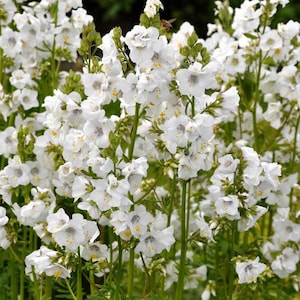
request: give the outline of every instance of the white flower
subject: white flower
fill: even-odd
[[[26,86],[30,86],[34,85],[34,82],[31,77],[30,74],[24,72],[24,71],[20,69],[12,72],[11,76],[9,79],[11,84],[15,86],[15,87],[19,89],[23,89]]]
[[[15,155],[13,159],[9,159],[8,164],[4,169],[4,174],[7,178],[9,183],[12,187],[16,187],[20,185],[25,185],[29,184],[31,178],[30,174],[30,170],[27,164],[22,163],[19,156]]]
[[[215,83],[214,75],[217,71],[216,64],[212,62],[203,67],[199,62],[195,62],[190,65],[188,69],[180,69],[176,74],[179,86],[179,90],[182,95],[186,95],[192,97],[203,96],[205,89],[211,88]]]
[[[9,220],[9,219],[6,215],[6,209],[4,207],[0,206],[0,226],[4,226]]]
[[[0,226],[0,247],[4,249],[7,249],[11,244],[12,242],[10,237],[9,239],[6,229],[2,226]]]
[[[85,235],[82,224],[77,220],[72,218],[72,219],[59,230],[54,232],[53,236],[56,242],[60,247],[64,246],[69,250],[73,252],[75,252],[81,244],[83,244],[85,240]],[[84,220],[81,214],[81,218],[80,219]]]
[[[276,30],[269,30],[261,36],[260,43],[260,47],[262,51],[267,52],[270,54],[268,55],[272,55],[275,50],[281,48],[283,43],[282,40],[282,39],[279,35]]]
[[[224,156],[219,158],[218,161],[220,164],[215,171],[215,173],[228,174],[234,173],[240,161],[239,159],[234,159],[231,154],[228,154]]]
[[[10,27],[4,27],[2,30],[0,38],[0,43],[1,47],[6,55],[13,58],[16,58],[22,48],[22,45],[20,37],[20,33],[18,32],[13,31]]]
[[[90,15],[88,15],[86,10],[80,7],[81,8],[75,9],[77,10],[72,10],[72,14],[71,19],[70,19],[73,24],[75,28],[80,29],[84,26],[82,25],[87,25],[88,23],[93,21],[93,17]]]
[[[47,229],[50,233],[54,233],[62,229],[69,221],[69,217],[65,212],[63,208],[61,208],[55,213],[49,214],[47,218],[47,224],[48,222]]]
[[[52,264],[52,260],[57,257],[57,251],[52,250],[44,246],[42,246],[37,250],[26,256],[25,261],[26,266],[25,271],[26,275],[27,273],[33,281],[33,276],[32,274],[33,270],[36,275],[41,275],[45,270],[47,268]]]
[[[109,253],[107,245],[103,244],[102,244],[99,242],[95,242],[87,245],[82,248],[81,257],[87,260],[100,261],[98,260],[104,259],[109,260]]]
[[[253,206],[250,208],[254,210],[250,212],[247,212],[246,216],[244,216],[239,220],[238,221],[238,231],[246,231],[248,230],[255,225],[258,219],[268,211],[268,209],[262,206],[260,206],[256,205],[258,206]]]
[[[259,1],[260,0],[245,0],[240,7],[235,9],[235,12],[233,20],[232,27],[235,31],[234,34],[236,37],[240,37],[243,34],[247,32],[251,32],[253,31],[259,26],[260,22],[260,15],[262,14],[262,10],[263,9],[259,8],[255,10],[255,7]]]
[[[277,241],[281,244],[282,244],[289,241],[293,241],[299,244],[300,240],[300,224],[295,223],[288,219],[283,220],[278,216],[274,216],[273,226],[274,228],[274,232],[273,239]]]
[[[280,165],[277,163],[272,163],[262,162],[261,165],[263,169],[263,176],[261,176],[261,182],[266,183],[270,185],[272,189],[276,191],[277,188],[279,184],[279,178],[277,177],[281,176],[281,165]]]
[[[279,129],[282,123],[281,121],[282,113],[282,104],[279,102],[270,102],[267,109],[263,114],[264,119],[269,122],[272,127],[276,129]]]
[[[178,117],[174,117],[166,121],[165,124],[161,125],[160,128],[164,131],[161,135],[162,140],[166,143],[167,148],[170,153],[175,154],[176,152],[177,147],[184,147],[186,146],[188,142],[188,138],[186,134],[186,126],[188,125],[189,119],[186,115],[181,115]]]
[[[146,28],[143,26],[135,25],[131,31],[127,32],[126,36],[125,36],[124,40],[128,47],[130,51],[129,55],[133,62],[138,63],[136,64],[144,65],[148,66],[151,62],[151,58],[153,57],[154,52],[153,43],[157,40],[159,36],[159,32],[157,28],[153,27]]]
[[[243,74],[246,68],[246,63],[245,59],[242,55],[242,51],[237,51],[237,52],[227,57],[226,61],[224,66],[227,73],[234,76],[235,75],[239,73]]]
[[[86,137],[86,143],[88,143],[91,147],[91,143],[92,144],[100,148],[106,148],[109,146],[110,142],[109,137],[109,133],[114,130],[114,124],[110,119],[106,118],[102,118],[100,123],[98,119],[97,122],[91,121],[93,122],[87,121],[85,124],[83,128],[83,132]]]
[[[289,20],[286,24],[280,23],[278,25],[277,29],[280,36],[284,38],[283,39],[288,41],[290,40],[299,33],[300,27],[300,23],[292,20]]]
[[[229,220],[240,219],[240,214],[238,210],[239,204],[239,200],[237,196],[235,195],[229,195],[218,199],[217,200],[215,204],[216,208],[216,212],[222,217],[225,217],[229,219]]]
[[[144,12],[149,18],[153,18],[157,12],[158,12],[159,8],[163,9],[163,4],[158,0],[147,0],[144,10]]]
[[[15,128],[11,126],[9,126],[5,128],[5,130],[0,132],[0,142],[1,140],[0,147],[0,154],[7,158],[11,155],[9,154],[16,154],[18,141],[17,138],[17,132]]]
[[[61,265],[57,263],[53,263],[44,269],[44,273],[48,276],[53,276],[56,278],[61,278],[65,279],[66,278],[70,278],[71,276],[71,270],[68,269]]]
[[[256,282],[258,276],[266,269],[266,265],[262,263],[259,263],[259,257],[255,257],[257,258],[254,260],[249,260],[246,262],[237,262],[236,265],[236,271],[238,274],[239,279],[238,282],[239,284]]]
[[[150,232],[148,232],[140,238],[140,241],[136,247],[135,250],[136,253],[141,253],[148,257],[153,257],[154,255],[159,253],[165,249],[169,251],[170,248],[175,241],[173,234],[174,228],[171,226],[161,230],[153,230]]]
[[[127,216],[127,222],[128,226],[130,229],[133,236],[138,237],[145,234],[147,230],[147,225],[151,222],[153,221],[153,216],[149,213],[147,212],[145,207],[142,205],[138,205],[140,206],[135,206],[135,207],[134,211],[129,212]]]
[[[271,267],[274,273],[280,278],[285,278],[290,274],[296,271],[298,262],[299,262],[299,251],[296,251],[289,247],[286,247],[282,252],[281,254],[277,256],[275,260],[272,262]]]
[[[38,94],[37,91],[30,89],[24,88],[21,90],[16,90],[14,93],[14,97],[17,97],[20,102],[20,104],[25,108],[23,109],[28,110],[34,107],[35,107],[39,106],[38,97],[37,99]]]
[[[90,97],[101,97],[97,99],[102,103],[104,102],[100,100],[106,98],[108,90],[108,80],[105,74],[103,73],[85,73],[81,75],[81,79],[84,86],[85,92],[86,95]]]
[[[20,208],[17,203],[13,203],[14,212],[17,216],[19,222],[24,225],[33,227],[35,225],[39,222],[45,220],[47,215],[47,210],[44,202],[40,200],[34,200],[25,205]]]

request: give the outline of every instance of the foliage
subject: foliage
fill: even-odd
[[[124,35],[118,27],[101,37],[91,18],[77,1],[4,2],[0,0],[0,159],[0,205],[0,286],[2,299],[117,299],[272,299],[292,299],[299,292],[300,191],[299,180],[300,30],[300,23],[293,21],[272,26],[278,7],[286,4],[284,0],[268,1],[245,0],[240,7],[232,8],[227,1],[216,1],[215,23],[209,25],[208,38],[200,39],[191,23],[185,22],[176,30],[159,16],[164,5],[158,0],[147,0],[140,22]]]

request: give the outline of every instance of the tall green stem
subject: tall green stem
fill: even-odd
[[[131,132],[131,141],[129,147],[128,155],[128,159],[130,162],[133,158],[133,157],[135,142],[137,134],[137,130],[139,122],[139,114],[140,104],[136,102],[135,111],[134,120]],[[133,291],[134,267],[134,247],[131,245],[129,252],[130,258],[129,256],[128,276],[128,295],[131,300]]]
[[[65,279],[65,281],[67,285],[69,291],[73,299],[73,300],[77,300],[77,297],[75,295],[69,282],[68,279]]]
[[[82,261],[80,256],[78,254],[78,258],[77,275],[77,287],[76,292],[77,296],[76,298],[77,300],[81,300],[83,299],[82,288]]]
[[[291,164],[293,166],[295,162],[297,151],[297,138],[298,132],[300,121],[300,112],[297,119],[297,121],[295,129],[293,144],[293,150]]]
[[[233,286],[234,277],[232,265],[231,261],[235,254],[235,252],[234,248],[236,244],[235,237],[236,239],[236,235],[237,221],[233,221],[232,224],[231,233],[229,230],[229,238],[231,243],[230,245],[230,249],[228,261],[228,299],[231,300],[233,299],[233,295],[234,291]]]
[[[259,54],[258,68],[257,72],[255,89],[254,100],[254,102],[252,114],[253,129],[254,139],[254,148],[257,152],[258,148],[258,139],[257,120],[257,106],[259,99],[259,95],[260,93],[259,88],[261,75],[262,63],[262,52],[260,49]]]
[[[47,276],[45,276],[45,299],[49,300],[52,299],[52,295],[51,292],[52,294],[51,281],[51,277]]]
[[[115,299],[118,300],[120,299],[120,289],[122,278],[122,258],[123,254],[121,240],[119,236],[118,237],[118,261],[117,276],[116,291],[116,295]]]
[[[186,259],[187,244],[186,240],[187,230],[186,226],[187,214],[186,208],[187,194],[187,181],[183,181],[182,186],[182,191],[181,212],[181,239],[180,237],[181,245],[181,249],[180,260],[178,277],[177,284],[175,299],[176,300],[181,300],[185,298],[183,296],[184,288],[185,269]]]
[[[129,161],[131,161],[133,157],[134,148],[137,132],[137,130],[139,122],[139,114],[140,104],[138,103],[136,103],[135,109],[135,113],[134,120],[131,133],[131,142],[129,148],[128,157]]]
[[[133,292],[133,288],[134,270],[134,249],[132,246],[130,249],[129,265],[128,272],[128,295],[129,299],[132,299]]]
[[[10,280],[11,284],[11,292],[10,290],[11,296],[11,300],[14,300],[18,298],[18,281],[17,266],[16,261],[13,259],[12,258],[9,262],[9,268],[11,271],[11,276]]]

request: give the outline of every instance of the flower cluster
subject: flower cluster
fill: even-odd
[[[82,299],[81,274],[89,278],[90,287],[85,293],[95,294],[98,283],[105,286],[97,291],[100,296],[120,298],[124,291],[124,278],[128,277],[127,294],[129,298],[166,293],[173,299],[183,299],[183,290],[193,297],[195,289],[204,298],[232,299],[233,293],[239,293],[239,283],[257,284],[264,280],[266,288],[258,291],[261,295],[275,288],[273,282],[279,278],[291,283],[287,292],[298,292],[299,278],[296,274],[300,254],[299,195],[299,166],[300,46],[299,23],[293,21],[271,28],[268,22],[275,13],[278,5],[285,5],[287,1],[247,0],[235,11],[225,2],[217,1],[217,24],[209,24],[208,39],[199,39],[192,25],[186,22],[173,34],[164,30],[159,19],[159,10],[164,8],[160,1],[148,0],[139,23],[123,36],[120,28],[115,28],[101,38],[79,0],[70,1],[45,0],[23,4],[0,0],[0,55],[1,167],[0,246],[15,254],[22,230],[24,239],[21,252],[25,272],[33,282],[36,295],[44,292],[37,284],[45,276],[66,279],[68,289],[74,295],[68,279],[77,276],[77,299]],[[74,70],[64,71],[63,64],[72,63]],[[77,52],[81,61],[79,68],[74,62],[78,61]],[[48,285],[44,295],[49,296]],[[139,287],[134,291],[135,280]]]

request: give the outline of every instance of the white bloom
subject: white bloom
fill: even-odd
[[[239,279],[238,282],[239,284],[256,282],[258,276],[266,269],[266,265],[262,263],[259,263],[259,257],[255,257],[257,258],[254,260],[249,260],[246,262],[237,262],[236,265],[236,271],[238,274]]]
[[[157,28],[153,27],[146,28],[143,26],[135,25],[131,31],[127,32],[126,36],[125,36],[124,40],[128,47],[130,51],[129,55],[133,62],[142,65],[147,65],[145,66],[151,65],[151,59],[154,54],[154,50],[153,44],[157,40],[159,36],[159,32]]]
[[[34,271],[36,275],[41,275],[45,270],[47,268],[52,264],[52,260],[57,257],[57,251],[52,250],[44,246],[41,246],[41,248],[37,250],[26,256],[25,261],[26,266],[25,271],[26,275],[27,273],[33,281],[33,277],[32,272]]]
[[[8,221],[9,220],[7,216],[6,215],[6,209],[4,207],[0,206],[0,226],[4,226]]]
[[[29,184],[31,178],[30,174],[30,170],[27,164],[22,163],[19,156],[15,155],[13,159],[9,159],[8,164],[4,169],[4,174],[7,178],[9,183],[12,187],[16,187],[20,185],[25,185]]]
[[[6,27],[2,29],[2,30],[0,38],[0,43],[1,47],[6,55],[13,58],[17,57],[17,56],[20,52],[22,48],[22,45],[20,37],[20,33],[18,32],[13,31],[10,27]]]
[[[268,209],[262,206],[260,206],[256,205],[258,206],[253,206],[250,208],[254,210],[250,212],[248,211],[247,210],[247,215],[242,217],[239,221],[238,219],[238,231],[246,231],[248,230],[255,225],[258,219],[267,212]]]
[[[282,113],[282,106],[280,102],[272,102],[268,104],[268,108],[267,109],[263,114],[264,119],[269,122],[272,127],[278,130],[282,123],[281,121]]]
[[[87,245],[82,248],[81,257],[85,259],[86,260],[90,260],[97,261],[101,259],[105,259],[108,260],[109,258],[109,253],[107,245],[103,244],[102,244],[99,242],[95,242]]]
[[[44,273],[48,276],[53,276],[56,278],[61,278],[65,279],[66,278],[70,278],[71,276],[71,270],[69,270],[63,266],[57,263],[53,263],[44,269]]]
[[[276,30],[269,30],[261,36],[260,43],[260,47],[262,51],[267,52],[271,51],[270,56],[276,49],[280,49],[281,48],[283,43],[281,38],[279,35]]]
[[[149,18],[153,18],[157,12],[158,12],[159,8],[163,9],[163,4],[158,0],[147,0],[144,10],[144,12]]]
[[[272,262],[271,267],[274,273],[280,278],[285,278],[290,274],[296,271],[298,262],[299,262],[299,251],[296,251],[289,247],[286,247],[282,252],[281,254],[277,256],[275,260]]]
[[[229,219],[229,220],[240,219],[240,214],[238,210],[239,204],[239,200],[237,196],[235,195],[229,195],[218,199],[217,200],[215,204],[216,208],[216,212],[222,217],[225,217]]]
[[[176,74],[179,86],[179,90],[182,95],[186,95],[191,97],[193,96],[197,97],[203,95],[205,90],[211,88],[215,83],[214,76],[217,70],[217,66],[214,62],[210,62],[210,63],[203,67],[199,62],[195,62],[186,69],[180,69]]]
[[[9,126],[5,128],[5,130],[0,132],[0,142],[1,140],[0,147],[0,154],[7,158],[11,155],[9,154],[16,154],[18,141],[17,138],[17,132],[15,128],[11,126]]]
[[[147,230],[147,225],[151,222],[152,222],[154,218],[151,214],[147,212],[145,207],[141,205],[137,206],[136,205],[134,211],[129,212],[127,216],[127,222],[128,226],[130,229],[133,236],[138,237],[145,234]]]
[[[262,13],[262,9],[260,8],[259,8],[255,10],[255,7],[259,1],[257,0],[245,0],[240,7],[235,9],[235,12],[233,20],[232,27],[235,31],[234,34],[236,37],[240,37],[243,34],[247,32],[251,32],[255,30],[259,26],[260,22],[260,17]]]
[[[61,208],[55,213],[49,214],[47,218],[47,224],[48,222],[47,229],[50,233],[54,233],[62,229],[69,221],[69,217],[65,212],[63,208]]]
[[[153,230],[150,232],[148,232],[140,238],[140,241],[136,247],[135,250],[136,253],[142,252],[145,256],[149,257],[153,257],[154,255],[159,253],[165,249],[169,251],[170,248],[175,241],[173,234],[174,228],[171,226],[161,230]]]
[[[224,156],[219,158],[218,161],[220,164],[215,171],[215,173],[228,174],[234,173],[240,161],[239,159],[234,159],[231,154],[228,154]]]
[[[13,96],[17,98],[20,103],[24,108],[26,110],[30,109],[34,107],[37,107],[39,104],[37,97],[38,95],[37,91],[25,88],[21,89],[23,90],[16,90],[13,94]]]
[[[242,55],[242,51],[237,51],[237,52],[227,57],[224,67],[225,67],[225,71],[229,74],[234,76],[235,75],[239,73],[241,74],[244,73],[244,72],[246,68],[246,63],[245,59]]]
[[[71,219],[68,223],[63,226],[60,230],[53,232],[53,236],[56,242],[60,247],[64,246],[69,250],[73,252],[75,252],[81,244],[83,244],[85,240],[85,236],[82,224],[77,220],[73,219]],[[80,215],[82,220],[84,220],[83,219],[82,215]]]
[[[34,85],[34,82],[31,77],[30,74],[24,72],[24,71],[20,69],[12,72],[11,76],[9,79],[11,84],[15,86],[15,87],[19,89],[23,89],[26,86],[30,86]]]
[[[185,115],[181,115],[178,117],[174,117],[166,121],[165,124],[161,125],[160,128],[164,131],[161,135],[162,140],[166,143],[167,148],[170,153],[175,154],[176,152],[177,147],[184,147],[187,145],[188,141],[188,137],[186,133],[186,126],[187,126],[189,122],[189,118]]]

